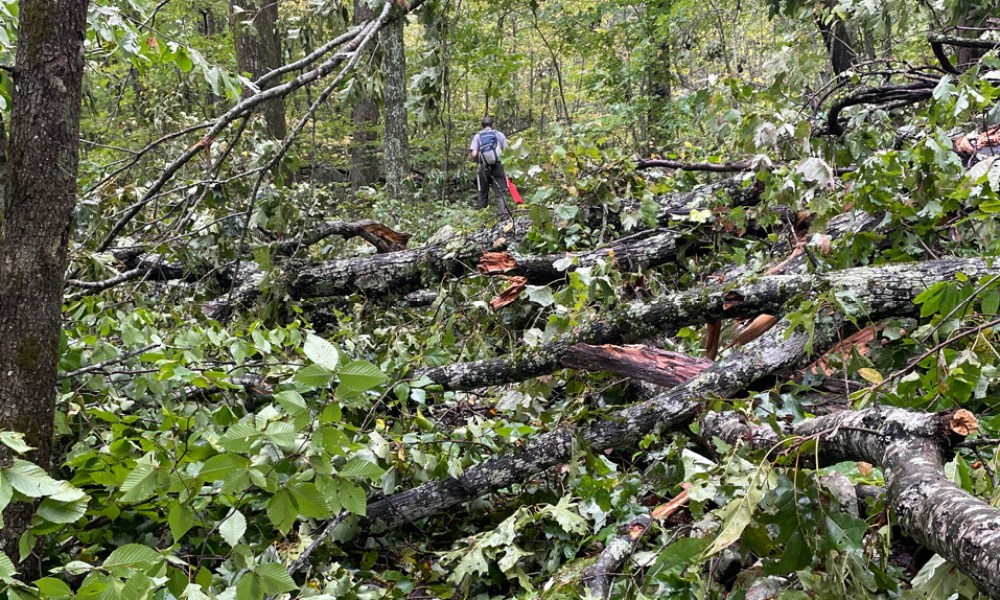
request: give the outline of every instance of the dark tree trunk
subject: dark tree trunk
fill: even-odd
[[[235,44],[238,66],[241,71],[250,73],[253,79],[257,79],[266,73],[281,66],[281,49],[279,33],[277,28],[278,10],[278,3],[270,0],[229,0],[231,21]],[[283,139],[287,133],[284,102],[283,97],[279,96],[262,104],[259,109],[266,122],[268,135],[276,139]],[[274,78],[267,83],[265,89],[281,84],[280,78]],[[254,90],[244,89],[244,98],[253,94]]]
[[[5,217],[0,226],[0,417],[0,430],[24,433],[27,443],[37,449],[27,457],[46,469],[50,465],[64,274],[68,265],[67,248],[75,205],[87,0],[21,0],[19,34],[15,67],[17,72],[10,126],[10,145]],[[0,532],[0,549],[15,559],[18,555],[18,540],[30,523],[34,507],[15,503],[4,512],[4,526]],[[0,445],[0,464],[9,464],[12,458],[8,449]]]
[[[825,5],[826,9],[823,14],[817,17],[816,23],[830,56],[834,73],[838,76],[857,65],[857,55],[851,30],[848,23],[832,12],[833,4],[828,1]]]
[[[379,106],[374,97],[361,86],[360,96],[354,105],[352,114],[354,130],[351,145],[351,163],[350,178],[352,193],[356,194],[361,187],[370,185],[378,179],[379,173],[377,139],[377,129],[379,117]],[[354,0],[354,12],[353,21],[354,25],[361,25],[374,19],[375,15],[365,0]],[[369,56],[362,57],[357,70],[360,77],[363,73],[369,77],[373,76],[375,69],[362,67],[362,65],[374,66],[374,49]]]
[[[405,16],[397,11],[396,20],[384,30],[383,39],[384,104],[385,108],[384,123],[384,157],[387,194],[392,198],[402,200],[408,196],[405,183],[409,168],[409,151],[407,113],[406,109],[407,89],[404,37]]]

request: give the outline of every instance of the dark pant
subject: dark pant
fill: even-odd
[[[498,162],[492,165],[481,161],[478,172],[478,184],[480,208],[486,208],[488,204],[489,189],[492,187],[500,217],[510,217],[510,212],[506,200],[508,192],[506,176],[502,163]]]

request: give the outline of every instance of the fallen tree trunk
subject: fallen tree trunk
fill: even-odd
[[[640,540],[651,525],[651,519],[649,515],[640,515],[621,528],[622,532],[614,537],[607,545],[596,562],[584,571],[584,577],[589,581],[588,586],[592,597],[606,600],[610,595],[614,577],[621,569],[628,557],[632,555]]]
[[[974,581],[980,591],[994,599],[1000,599],[1000,511],[956,486],[944,476],[944,465],[954,444],[976,430],[975,416],[964,410],[934,414],[918,413],[890,407],[879,407],[858,411],[844,411],[799,423],[789,440],[816,439],[820,461],[826,464],[848,461],[864,461],[880,466],[885,476],[887,502],[893,509],[901,528],[920,543],[937,553]],[[736,415],[716,415],[703,422],[704,436],[717,436],[727,441],[750,440],[752,446],[758,448],[772,447],[783,439],[768,428],[746,425]]]
[[[427,484],[386,497],[369,504],[367,517],[362,524],[363,529],[384,530],[441,512],[476,497],[505,488],[570,458],[575,439],[595,449],[631,447],[650,432],[674,428],[688,423],[701,409],[699,400],[707,396],[731,396],[780,369],[790,368],[803,363],[810,338],[804,331],[793,331],[787,339],[788,325],[786,320],[766,335],[750,344],[742,351],[736,351],[688,381],[647,401],[613,412],[607,419],[578,427],[567,424],[539,436],[510,455],[495,458],[469,468],[459,477]],[[811,342],[818,349],[831,345],[840,320],[836,318],[817,323]]]
[[[826,291],[833,291],[856,303],[873,319],[890,315],[904,315],[913,313],[913,299],[932,284],[953,279],[958,272],[973,278],[1000,274],[1000,266],[990,266],[980,259],[944,259],[932,261],[850,269],[825,274],[769,276],[738,286],[712,286],[660,297],[651,302],[632,302],[609,312],[600,320],[579,328],[539,347],[500,357],[419,370],[416,375],[426,377],[448,389],[465,390],[520,381],[556,371],[570,348],[579,343],[596,345],[638,342],[664,332],[668,333],[680,327],[711,322],[726,318],[757,316],[762,313],[782,314],[786,303],[798,297],[811,297]]]

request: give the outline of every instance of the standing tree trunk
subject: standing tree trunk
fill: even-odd
[[[829,54],[835,75],[839,76],[856,65],[858,60],[853,37],[848,23],[833,12],[834,5],[832,0],[827,0],[823,5],[824,11],[816,17],[816,23]]]
[[[356,194],[361,187],[374,183],[379,176],[377,137],[377,128],[379,117],[379,107],[375,98],[362,85],[360,95],[353,108],[353,122],[354,130],[352,141],[350,180],[352,192]],[[353,25],[360,25],[374,19],[374,13],[365,0],[354,0]],[[372,65],[375,59],[373,49],[369,56],[364,56],[358,66],[357,72],[359,76],[366,75],[370,77],[374,75],[374,69],[365,68],[361,65]]]
[[[407,94],[404,36],[405,16],[397,11],[396,20],[385,29],[383,37],[384,101],[385,111],[384,134],[384,154],[386,186],[389,197],[401,200],[407,196],[405,182],[409,167],[408,157],[409,153],[407,116],[406,106]]]
[[[279,34],[277,27],[278,11],[278,3],[271,0],[229,0],[231,23],[234,36],[237,60],[240,71],[250,73],[253,79],[257,79],[264,74],[281,66],[281,48]],[[287,135],[284,101],[281,96],[262,104],[260,111],[265,118],[268,135],[275,139],[282,139]],[[281,84],[280,78],[275,78],[268,83],[266,88]],[[252,95],[253,90],[244,89],[244,97]]]
[[[649,31],[650,38],[655,41],[655,54],[647,65],[649,105],[647,129],[646,135],[650,136],[650,141],[656,146],[663,138],[661,134],[665,120],[666,110],[672,94],[670,78],[671,74],[670,32],[668,28],[658,25],[661,15],[669,14],[672,2],[660,0],[648,4],[648,16],[651,27]]]
[[[46,469],[50,466],[64,275],[68,262],[67,248],[75,206],[87,0],[21,0],[19,34],[15,63],[16,79],[11,117],[6,209],[0,232],[0,430],[23,433],[28,444],[36,449],[27,457]],[[8,507],[3,514],[4,526],[0,532],[0,549],[16,559],[19,539],[29,526],[34,510],[31,504],[17,503]],[[0,445],[0,464],[10,465],[11,451]]]

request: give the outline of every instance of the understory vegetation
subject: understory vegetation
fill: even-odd
[[[55,390],[43,378],[33,392],[54,402],[54,416],[11,408],[20,388],[0,388],[0,504],[10,541],[0,540],[0,597],[114,600],[461,598],[1000,598],[1000,510],[1000,263],[996,262],[1000,232],[1000,7],[993,0],[618,0],[578,2],[519,0],[282,0],[90,0],[87,14],[75,210],[69,225]],[[20,79],[44,50],[17,48],[34,11],[51,20],[72,0],[0,0],[0,100],[6,145],[14,145]],[[509,218],[479,204],[469,142],[487,114],[510,139],[502,164],[524,199]],[[0,207],[0,265],[16,254],[17,187],[25,176],[4,166],[8,195]],[[0,372],[41,373],[40,342],[34,337],[0,359]],[[51,420],[53,434],[37,436],[18,425],[26,420]],[[259,27],[273,8],[274,57]],[[29,284],[0,269],[0,288]],[[240,44],[257,45],[258,59],[246,59]],[[66,164],[28,166],[42,176]]]

